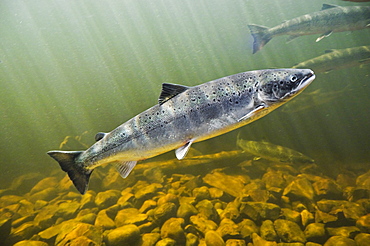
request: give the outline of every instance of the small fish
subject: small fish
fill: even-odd
[[[370,46],[361,46],[357,47],[342,49],[332,49],[325,51],[325,54],[308,60],[297,64],[292,68],[304,68],[308,67],[312,68],[316,72],[321,72],[326,73],[330,72],[334,70],[352,67],[359,66],[363,66],[370,63]]]
[[[344,1],[357,2],[370,2],[370,0],[342,0]]]
[[[297,151],[288,148],[263,141],[262,142],[256,141],[249,141],[240,139],[238,135],[237,141],[237,145],[245,151],[255,156],[275,162],[283,162],[289,164],[297,164],[310,163],[314,163],[314,160],[308,157]]]
[[[323,4],[322,10],[320,11],[308,14],[286,21],[281,24],[271,28],[253,24],[248,26],[254,39],[253,48],[253,54],[260,50],[265,45],[275,36],[290,35],[288,42],[299,36],[315,34],[322,34],[316,39],[316,43],[334,32],[352,31],[366,28],[370,26],[370,6],[350,6],[344,7],[328,4]]]
[[[90,176],[95,167],[108,163],[115,163],[118,171],[123,178],[127,177],[138,161],[150,158],[174,149],[177,159],[184,159],[192,143],[202,141],[225,133],[250,123],[255,120],[259,119],[296,96],[314,80],[315,76],[310,69],[271,69],[245,72],[217,79],[194,87],[172,84],[163,84],[158,104],[139,114],[108,133],[98,133],[95,138],[96,143],[84,151],[51,151],[47,153],[59,163],[63,171],[67,172],[78,191],[83,194],[87,191]]]

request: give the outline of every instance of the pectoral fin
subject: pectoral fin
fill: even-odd
[[[265,108],[265,105],[258,105],[255,109],[250,112],[242,117],[238,120],[240,122],[247,119],[252,117],[256,115],[257,113]]]
[[[175,154],[178,160],[180,160],[184,158],[188,152],[194,140],[192,139],[191,139],[182,146],[180,148],[176,149]]]
[[[296,38],[300,36],[298,35],[290,35],[287,39],[286,43],[287,42],[288,43],[295,39]]]
[[[370,58],[366,58],[366,59],[359,60],[359,63],[362,65],[369,64],[370,62]]]
[[[122,178],[126,178],[130,173],[132,170],[136,165],[137,161],[128,161],[124,162],[119,162],[116,164],[116,168],[117,170],[120,174]]]
[[[330,36],[332,32],[333,31],[328,31],[326,32],[316,39],[316,42],[318,42],[324,38]]]

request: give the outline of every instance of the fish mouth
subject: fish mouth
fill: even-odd
[[[293,90],[292,91],[290,94],[295,94],[302,91],[305,88],[314,80],[316,76],[315,75],[313,71],[311,69],[310,72],[304,77],[302,79],[297,87]]]

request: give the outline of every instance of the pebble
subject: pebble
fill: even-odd
[[[170,218],[165,222],[161,228],[161,234],[160,234],[162,239],[166,238],[170,238],[176,241],[176,243],[180,245],[185,244],[186,240],[185,234],[183,229],[184,223],[184,219],[180,218]]]
[[[140,233],[139,228],[135,225],[129,224],[131,225],[125,225],[121,227],[114,229],[107,234],[105,241],[106,242],[108,246],[132,245],[136,244],[139,241],[140,237]]]
[[[289,220],[278,219],[274,221],[274,227],[277,234],[282,241],[285,242],[289,243],[294,242],[299,242],[304,243],[306,242],[306,238],[303,232],[300,228],[299,225]]]
[[[205,235],[205,241],[207,246],[225,246],[225,243],[221,236],[216,232],[212,230],[209,230]]]
[[[5,242],[4,246],[18,245],[83,245],[130,245],[143,246],[168,245],[193,246],[197,245],[258,246],[266,245],[291,246],[370,245],[370,172],[356,174],[352,171],[336,174],[336,179],[320,175],[318,167],[306,166],[300,168],[301,174],[291,166],[250,162],[250,166],[237,169],[233,168],[216,169],[207,174],[198,176],[182,174],[163,175],[164,170],[156,168],[145,171],[143,175],[132,175],[124,181],[112,168],[100,168],[92,179],[90,188],[84,196],[76,192],[67,175],[54,176],[45,178],[39,175],[21,176],[13,181],[12,187],[22,187],[23,191],[5,189],[0,191],[0,242]],[[255,171],[249,167],[258,165]],[[117,178],[117,183],[108,180]]]
[[[323,246],[357,246],[355,241],[352,239],[346,237],[340,236],[332,236],[325,242]]]

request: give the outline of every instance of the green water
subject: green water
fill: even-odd
[[[252,55],[252,39],[246,24],[273,26],[285,20],[319,10],[323,1],[289,0],[285,1],[223,0],[172,0],[156,1],[142,0],[98,1],[94,0],[64,1],[51,1],[41,0],[31,1],[3,0],[0,4],[0,97],[1,153],[0,168],[1,188],[7,187],[13,178],[24,173],[59,168],[57,163],[45,154],[48,150],[57,149],[66,136],[82,136],[81,142],[90,146],[94,141],[95,132],[109,131],[156,103],[163,82],[182,84],[191,86],[236,73],[256,69],[290,67],[299,62],[322,54],[326,49],[352,47],[369,44],[370,34],[369,30],[333,34],[318,43],[315,35],[300,37],[287,44],[286,37],[276,37],[256,54]],[[370,116],[368,107],[370,103],[369,66],[341,70],[326,74],[317,74],[317,78],[304,94],[320,89],[324,100],[327,93],[348,88],[337,97],[319,105],[307,105],[307,109],[295,112],[284,112],[282,108],[240,130],[243,138],[254,140],[265,140],[297,150],[314,158],[319,165],[331,165],[338,161],[349,163],[369,163],[370,153]],[[193,146],[205,154],[236,148],[236,131]],[[84,149],[80,142],[71,140],[65,149]],[[355,5],[352,3],[332,0],[323,2],[344,5]],[[161,158],[172,158],[175,153],[169,153]],[[293,100],[300,100],[302,95]]]

